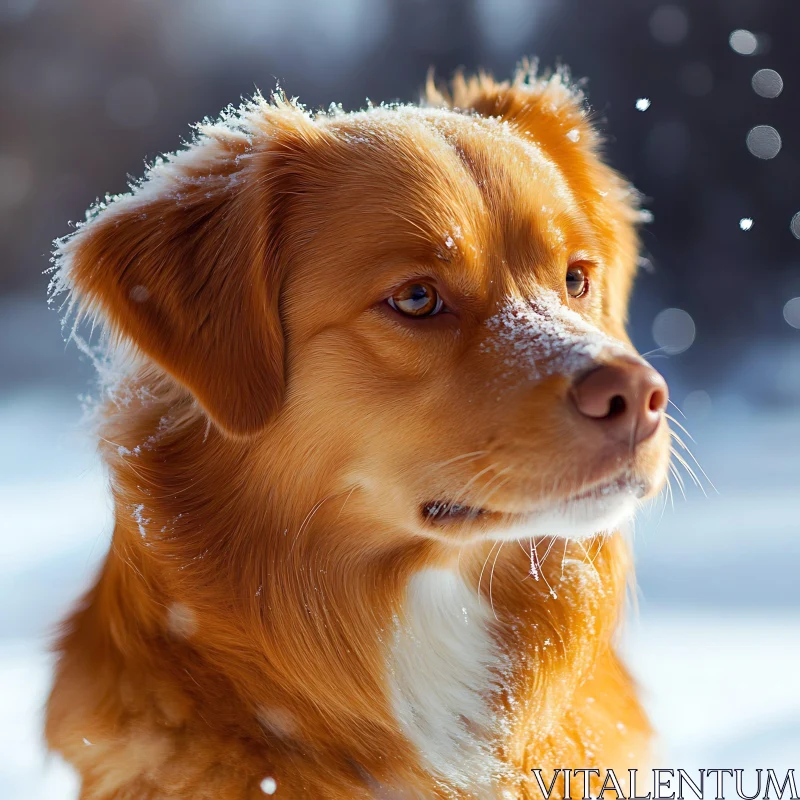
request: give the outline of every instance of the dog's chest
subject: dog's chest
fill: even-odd
[[[489,629],[490,612],[473,587],[468,586],[455,572],[434,569],[417,572],[409,582],[403,612],[396,617],[394,634],[389,653],[389,682],[394,711],[406,736],[416,747],[422,760],[429,770],[447,782],[463,788],[490,787],[494,782],[500,766],[493,753],[497,725],[488,703],[493,689],[492,667],[497,663],[496,647]]]

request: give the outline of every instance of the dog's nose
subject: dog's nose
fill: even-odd
[[[577,379],[571,390],[571,395],[577,409],[583,416],[596,421],[606,427],[607,433],[615,438],[637,444],[654,435],[667,404],[668,392],[666,383],[658,372],[648,365],[632,358],[619,357],[596,368]]]

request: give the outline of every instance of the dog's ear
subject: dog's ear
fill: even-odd
[[[455,76],[450,86],[437,86],[431,74],[427,80],[425,99],[428,104],[500,119],[509,123],[557,163],[567,181],[580,198],[583,211],[589,216],[605,249],[604,258],[615,270],[615,280],[610,283],[604,296],[604,313],[611,327],[620,326],[617,335],[625,336],[621,323],[626,319],[627,303],[638,262],[639,248],[637,226],[649,217],[639,207],[640,196],[633,187],[605,163],[600,156],[602,140],[592,121],[580,86],[572,83],[565,68],[544,76],[537,75],[536,68],[524,63],[511,81],[497,81],[485,74],[467,77],[460,73]]]
[[[248,114],[201,126],[194,142],[168,159],[158,159],[132,191],[98,206],[74,235],[56,243],[57,288],[71,291],[72,301],[83,311],[99,316],[113,336],[127,340],[188,388],[213,421],[228,434],[247,435],[264,427],[281,404],[284,390],[284,346],[278,306],[280,283],[278,233],[279,183],[287,145],[274,145],[282,130],[299,124],[314,125],[298,111],[257,101],[248,107]]]
[[[525,64],[515,74],[512,81],[498,81],[486,73],[468,76],[460,72],[456,73],[449,87],[436,85],[432,73],[428,77],[425,100],[432,105],[446,105],[456,110],[477,112],[480,116],[500,118],[511,123],[527,134],[546,150],[566,148],[579,143],[582,150],[595,148],[600,139],[589,120],[582,91],[578,85],[572,83],[566,70],[561,69],[550,75],[538,76],[535,68]]]

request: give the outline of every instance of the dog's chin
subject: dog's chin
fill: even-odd
[[[650,493],[648,482],[627,475],[604,482],[570,496],[536,504],[528,510],[511,512],[444,503],[429,503],[423,509],[428,525],[437,530],[438,534],[447,537],[485,538],[503,541],[520,540],[546,536],[577,540],[615,531],[632,519],[641,500]]]

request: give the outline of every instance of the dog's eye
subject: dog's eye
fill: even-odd
[[[566,286],[568,294],[574,298],[578,298],[584,295],[588,291],[589,281],[587,276],[583,268],[576,265],[568,269],[566,276]]]
[[[409,317],[429,317],[439,313],[444,303],[432,285],[425,283],[412,283],[402,288],[388,299],[388,304],[395,310]]]

